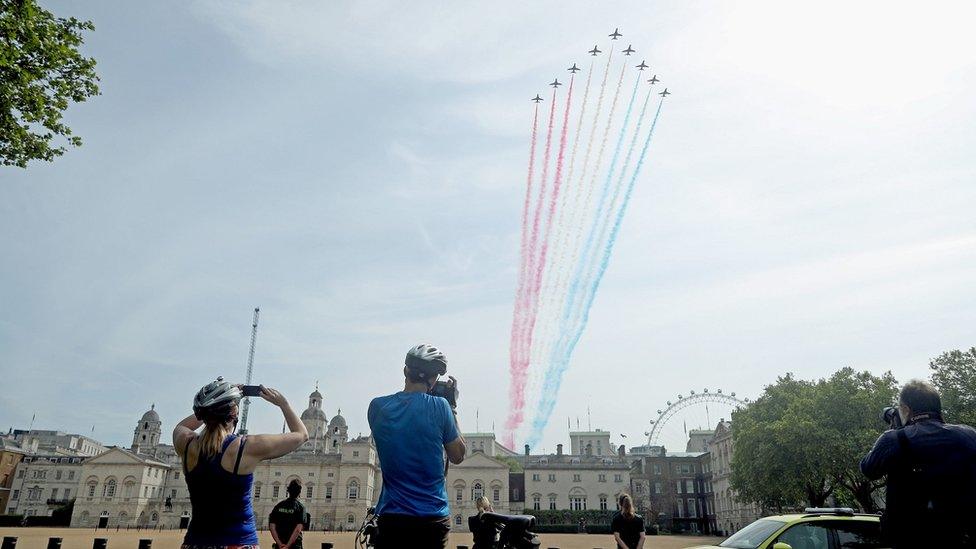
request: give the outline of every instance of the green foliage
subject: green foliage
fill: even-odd
[[[507,464],[509,468],[510,472],[523,472],[523,467],[519,461],[514,458],[510,456],[499,456],[494,459],[496,459]]]
[[[940,391],[946,421],[976,426],[976,346],[964,352],[957,350],[944,353],[930,362],[932,384]]]
[[[525,509],[524,514],[535,516],[537,524],[542,525],[569,525],[578,526],[580,518],[584,519],[587,525],[609,525],[615,512],[616,511],[586,510],[541,510]]]
[[[896,393],[896,382],[889,372],[880,377],[844,367],[829,378],[815,381],[797,380],[791,375],[779,378],[775,384],[768,386],[756,402],[733,416],[733,441],[732,486],[744,500],[757,502],[765,508],[786,509],[805,505],[822,506],[831,494],[845,500],[855,499],[865,511],[874,511],[872,495],[880,486],[859,475],[859,460],[866,454],[885,427],[878,419],[881,408],[891,402]]]
[[[0,118],[0,163],[25,168],[30,160],[51,161],[65,152],[66,146],[54,143],[55,137],[63,137],[66,144],[80,147],[81,141],[61,119],[70,102],[82,102],[99,93],[94,59],[85,57],[77,50],[83,43],[82,32],[94,30],[93,23],[72,18],[59,18],[39,6],[35,0],[0,0]]]

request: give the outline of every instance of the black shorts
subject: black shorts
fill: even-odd
[[[378,518],[378,532],[376,549],[402,549],[407,548],[414,549],[446,549],[448,542],[448,536],[450,529],[450,522],[449,517],[422,517],[392,514],[384,514]]]

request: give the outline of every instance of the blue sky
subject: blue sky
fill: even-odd
[[[341,406],[353,432],[365,431],[368,399],[398,389],[402,356],[410,345],[426,340],[445,348],[461,384],[463,429],[503,424],[507,403],[508,337],[515,283],[530,97],[618,26],[674,92],[663,110],[652,151],[542,446],[550,450],[565,439],[565,420],[592,414],[592,425],[627,434],[632,445],[666,399],[707,385],[754,396],[783,372],[818,378],[846,365],[904,378],[925,376],[927,360],[945,350],[976,345],[976,215],[975,39],[967,28],[975,9],[968,3],[823,3],[802,7],[775,2],[553,2],[490,4],[367,2],[308,3],[254,0],[189,4],[43,2],[56,13],[95,21],[84,50],[98,59],[103,95],[69,110],[68,121],[86,143],[53,163],[0,171],[0,378],[0,426],[25,427],[36,411],[36,427],[88,432],[109,443],[128,443],[135,420],[154,401],[168,427],[188,412],[193,392],[210,378],[243,376],[252,307],[262,307],[255,380],[281,388],[299,409],[318,380],[331,416]],[[253,429],[279,429],[281,417],[259,404],[252,408]]]

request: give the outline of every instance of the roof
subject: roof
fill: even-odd
[[[310,398],[322,400],[323,396],[317,389],[310,394]]]
[[[140,422],[160,422],[160,418],[158,414],[154,409],[154,403],[150,410],[146,411],[141,418]]]
[[[23,448],[13,441],[5,438],[0,438],[0,451],[25,454],[27,453]]]
[[[529,455],[519,459],[525,470],[536,469],[611,469],[630,470],[630,457],[622,458],[618,456],[589,456],[567,455]]]
[[[327,417],[324,411],[319,408],[310,407],[303,411],[301,415],[301,420],[316,420],[327,421]]]
[[[341,410],[339,410],[337,414],[330,422],[330,427],[340,426],[345,427],[347,426],[346,421],[341,414]]]

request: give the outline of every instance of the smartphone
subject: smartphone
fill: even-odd
[[[241,388],[243,397],[252,397],[259,396],[261,391],[261,385],[243,385]]]

